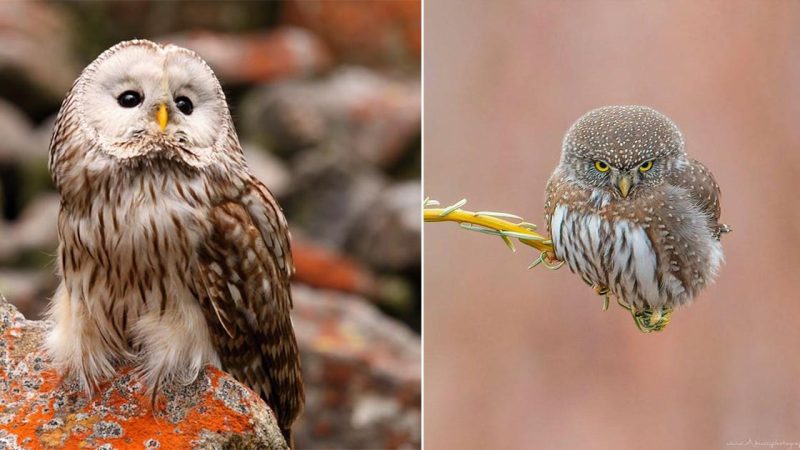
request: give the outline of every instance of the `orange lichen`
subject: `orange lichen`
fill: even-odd
[[[2,404],[19,404],[14,420],[6,429],[16,435],[19,443],[29,438],[28,448],[77,448],[96,447],[109,442],[117,448],[127,445],[141,448],[148,439],[156,439],[163,448],[186,448],[205,430],[217,433],[243,433],[252,427],[249,416],[232,410],[214,395],[223,372],[209,367],[206,372],[210,382],[210,389],[197,399],[197,404],[188,409],[186,416],[175,426],[166,418],[162,408],[166,408],[169,400],[159,396],[155,410],[150,408],[150,397],[141,385],[130,395],[125,395],[112,387],[113,381],[101,386],[91,402],[67,414],[60,414],[54,404],[57,398],[49,398],[44,408],[35,401],[28,402],[21,398],[23,394],[0,396]],[[96,425],[104,421],[111,421],[119,425],[122,434],[112,437],[94,437],[88,442]],[[19,390],[24,392],[19,383],[15,381],[9,384],[9,391]],[[57,418],[62,425],[49,429],[44,426]],[[42,373],[45,378],[57,379],[56,374],[52,370]],[[57,383],[42,384],[46,388],[53,388]],[[48,395],[45,389],[34,394]],[[101,403],[106,414],[99,413]],[[74,392],[74,398],[85,394]],[[129,410],[132,414],[126,414],[124,410]],[[127,370],[119,375],[124,376]]]
[[[347,292],[362,293],[371,289],[374,282],[367,270],[348,257],[314,244],[298,240],[293,243],[293,255],[296,268],[295,280],[307,283],[313,286]]]
[[[207,367],[192,384],[185,386],[164,386],[157,397],[155,406],[151,408],[151,397],[135,372],[128,368],[120,369],[116,377],[97,388],[91,398],[69,380],[63,380],[49,364],[47,357],[39,350],[44,329],[35,322],[26,321],[19,315],[9,316],[9,307],[0,298],[0,447],[5,442],[13,442],[26,449],[72,449],[97,448],[107,443],[114,448],[148,448],[148,444],[164,449],[190,448],[201,445],[201,441],[218,437],[224,442],[226,436],[259,435],[259,439],[267,439],[266,434],[281,436],[265,404],[257,395],[218,369]],[[30,353],[20,353],[19,343],[24,343]],[[262,448],[266,441],[256,440]]]

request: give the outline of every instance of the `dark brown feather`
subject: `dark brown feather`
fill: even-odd
[[[201,300],[224,369],[259,393],[275,412],[279,424],[290,443],[290,426],[303,409],[304,394],[298,349],[290,318],[292,304],[289,278],[292,269],[288,229],[278,206],[266,188],[255,179],[250,179],[247,187],[238,197],[227,199],[211,210],[210,217],[212,224],[211,237],[198,248],[198,279],[200,284]]]

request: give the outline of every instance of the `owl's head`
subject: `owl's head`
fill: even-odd
[[[230,117],[224,95],[216,77],[207,64],[193,51],[171,45],[164,46],[145,40],[134,40],[120,43],[103,53],[84,70],[73,89],[74,112],[85,135],[107,154],[120,159],[131,159],[139,157],[160,157],[183,160],[194,160],[206,158],[230,129]]]
[[[683,138],[676,125],[667,117],[651,108],[642,106],[608,106],[589,111],[571,126],[564,139],[560,166],[572,180],[592,189],[599,189],[619,198],[631,196],[643,189],[660,184],[671,170],[686,163]]]

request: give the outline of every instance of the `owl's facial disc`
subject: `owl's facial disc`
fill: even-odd
[[[162,47],[152,43],[139,41],[120,48],[108,55],[101,56],[92,66],[93,73],[87,77],[78,91],[81,98],[84,122],[94,131],[105,153],[120,158],[163,155],[180,158],[201,157],[210,155],[224,128],[227,106],[216,77],[198,56],[186,50],[172,46]]]

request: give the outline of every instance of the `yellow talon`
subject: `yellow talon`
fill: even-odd
[[[648,321],[651,327],[653,327],[657,325],[660,321],[662,317],[662,311],[659,307],[659,309],[655,310],[649,318]]]

